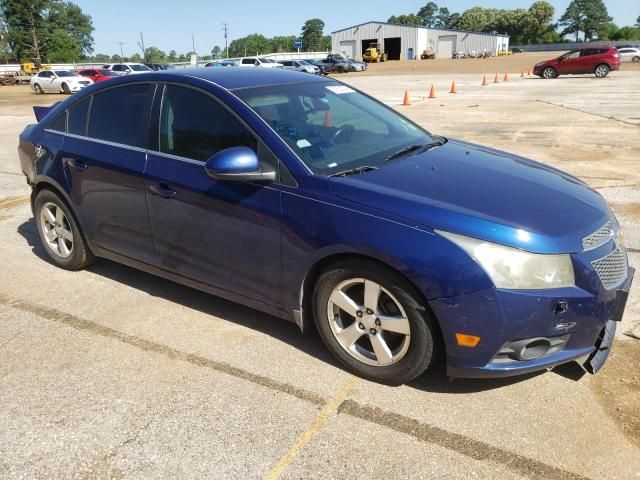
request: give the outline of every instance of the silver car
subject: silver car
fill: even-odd
[[[320,69],[316,66],[309,63],[303,60],[285,60],[278,62],[283,65],[285,69],[315,74],[320,74]]]
[[[59,70],[44,70],[31,78],[30,85],[33,91],[38,94],[50,92],[51,93],[64,93],[69,94],[80,90],[93,83],[91,79],[78,75],[75,71]]]
[[[621,58],[620,57],[621,62],[636,62],[634,63],[640,62],[640,48],[628,47],[618,48],[618,52]]]

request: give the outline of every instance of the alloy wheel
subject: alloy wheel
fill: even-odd
[[[72,255],[74,243],[74,239],[70,223],[61,207],[51,202],[47,202],[42,207],[40,213],[41,227],[43,235],[49,248],[60,258],[67,258]]]
[[[543,71],[543,75],[545,79],[551,79],[555,78],[556,74],[554,69],[552,68],[547,68]]]
[[[604,78],[609,72],[609,68],[605,65],[599,65],[596,69],[595,73],[596,77],[600,78]]]
[[[332,333],[342,348],[354,358],[363,363],[374,366],[387,366],[400,361],[408,351],[411,331],[407,314],[398,300],[387,290],[376,282],[361,278],[354,278],[343,281],[334,288],[328,300],[327,314]]]

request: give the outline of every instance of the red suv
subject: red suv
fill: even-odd
[[[605,78],[611,70],[618,70],[620,67],[620,55],[615,47],[603,46],[592,46],[573,50],[566,53],[555,59],[538,63],[534,67],[534,74],[547,79],[555,78],[560,75],[573,74],[587,74],[592,73],[599,78]]]

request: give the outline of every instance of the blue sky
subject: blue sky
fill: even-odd
[[[364,0],[357,2],[348,2],[344,0],[326,0],[310,2],[302,0],[259,1],[249,0],[223,1],[213,0],[71,0],[93,17],[94,26],[95,52],[111,54],[119,53],[118,41],[125,42],[124,51],[127,56],[137,51],[138,31],[143,30],[146,46],[156,46],[165,51],[174,49],[179,53],[191,51],[191,33],[195,36],[196,51],[200,54],[208,54],[214,45],[225,46],[221,22],[229,22],[229,41],[253,33],[261,33],[265,36],[299,34],[301,27],[307,19],[317,17],[326,22],[325,33],[370,20],[386,20],[391,14],[416,13],[428,0],[395,2],[387,0]],[[605,0],[610,15],[619,26],[633,24],[640,13],[640,3],[636,0]],[[535,0],[501,2],[494,0],[460,0],[446,2],[435,2],[440,6],[447,6],[451,12],[461,11],[474,6],[481,6],[487,8],[527,8]],[[556,9],[556,16],[561,15],[570,0],[550,0]],[[635,3],[637,8],[630,8]]]

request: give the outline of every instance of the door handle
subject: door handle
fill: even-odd
[[[161,183],[157,185],[153,185],[149,186],[149,190],[151,194],[157,195],[163,198],[168,199],[175,197],[177,192],[169,188],[167,184]]]
[[[87,169],[88,165],[82,161],[70,158],[65,158],[64,160],[68,166],[76,170],[82,171]]]

